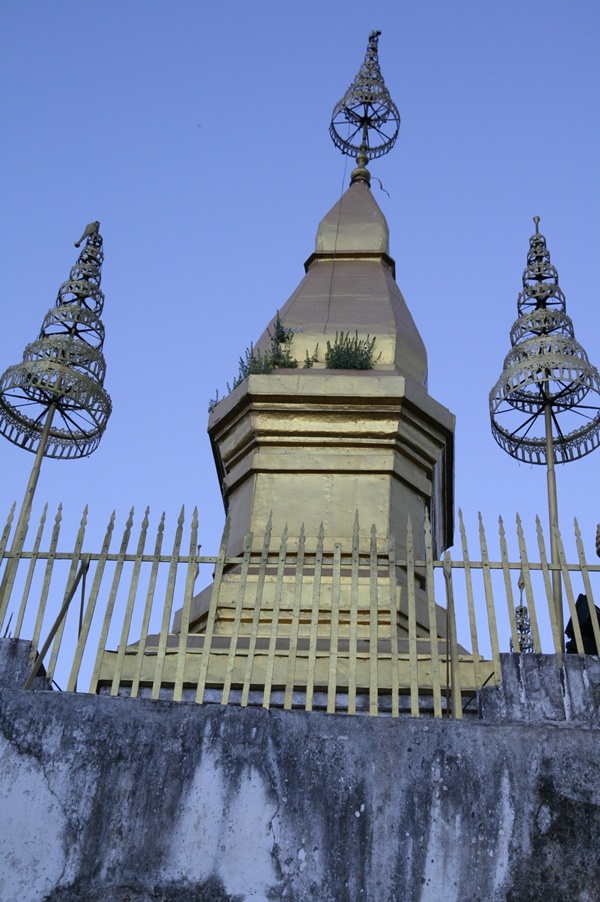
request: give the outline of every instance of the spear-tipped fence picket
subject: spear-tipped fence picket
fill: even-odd
[[[479,518],[478,550],[472,560],[462,516],[459,520],[458,560],[447,551],[441,561],[433,560],[430,530],[426,523],[423,560],[416,556],[409,522],[402,555],[397,555],[394,538],[378,539],[374,526],[365,538],[357,526],[348,547],[326,539],[322,527],[318,537],[272,537],[270,524],[264,537],[246,536],[240,556],[226,555],[230,525],[226,524],[218,556],[199,555],[197,510],[186,530],[183,509],[177,523],[171,549],[164,551],[164,513],[151,540],[149,510],[143,517],[134,551],[134,515],[130,512],[117,551],[110,552],[116,517],[111,517],[99,553],[84,552],[87,508],[82,517],[71,552],[58,551],[63,509],[59,508],[45,545],[47,508],[43,512],[30,552],[21,547],[6,552],[14,514],[11,510],[0,540],[3,594],[0,598],[0,636],[31,640],[33,665],[45,678],[45,685],[65,690],[218,703],[376,714],[446,715],[459,718],[476,710],[475,693],[485,685],[497,685],[501,681],[500,653],[523,648],[523,610],[527,614],[528,650],[555,654],[557,667],[562,666],[563,642],[556,619],[546,541],[538,518],[533,553],[528,549],[521,520],[517,517],[512,560],[502,518],[491,554],[483,521]],[[569,565],[557,530],[560,567],[577,653],[584,654],[584,643],[575,606],[577,594],[586,594],[596,648],[600,648],[600,631],[593,598],[600,596],[600,565],[587,563],[581,534],[575,520],[577,563]],[[201,618],[194,612],[194,596],[214,578]],[[420,620],[415,585],[424,585]],[[423,609],[436,631],[423,630]],[[174,611],[178,611],[178,632],[173,632]],[[235,592],[224,592],[235,581]]]

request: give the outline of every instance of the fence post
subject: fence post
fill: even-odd
[[[408,630],[409,662],[409,671],[411,706],[411,716],[420,717],[419,700],[418,659],[418,652],[416,618],[415,578],[414,545],[412,523],[409,515],[407,522],[407,531],[406,544],[407,562]]]
[[[43,645],[37,657],[30,674],[24,686],[24,689],[30,689],[36,676],[42,665],[43,659],[48,650],[57,631],[67,612],[82,577],[86,574],[89,567],[90,559],[88,554],[82,560],[79,569],[72,587],[66,597],[46,640]]]
[[[139,639],[137,650],[135,668],[129,697],[137,697],[141,680],[149,627],[155,592],[165,527],[165,513],[163,511],[157,532],[151,570]]]
[[[275,662],[280,609],[283,590],[283,583],[287,554],[287,543],[288,531],[286,522],[280,545],[274,598],[271,619],[271,625],[263,694],[263,707],[269,709]]]
[[[270,512],[265,533],[260,561],[259,568],[251,629],[248,646],[248,651],[240,704],[243,708],[248,704],[257,638],[259,629],[264,589],[270,546],[272,527],[272,512]],[[215,579],[215,585],[213,589],[213,596],[217,588]],[[206,653],[206,646],[203,653],[203,660]]]
[[[313,702],[318,634],[319,612],[321,589],[322,567],[323,563],[324,531],[323,523],[321,522],[318,536],[316,552],[311,615],[311,623],[307,669],[307,680],[305,704],[305,710],[312,710]]]
[[[110,692],[110,696],[117,696],[121,679],[131,623],[139,579],[149,520],[149,507],[145,511],[145,515],[141,525],[140,533],[130,585],[120,639],[118,647],[117,656]]]
[[[298,541],[294,585],[294,596],[288,653],[288,662],[284,701],[284,709],[291,709],[293,702],[293,693],[295,681],[295,675],[302,594],[305,546],[305,533],[304,524],[302,524]]]
[[[600,653],[600,626],[598,622],[598,617],[593,596],[585,554],[580,531],[577,519],[575,517],[574,524],[578,554],[589,612],[593,630],[597,653]],[[598,534],[600,538],[600,526]]]
[[[172,606],[176,581],[178,562],[182,537],[184,518],[184,506],[182,506],[177,525],[171,556],[167,581],[167,586],[156,659],[154,677],[152,687],[151,696],[154,700],[160,698],[164,668],[170,630]]]
[[[388,574],[390,598],[390,659],[392,706],[392,717],[399,717],[399,692],[400,688],[399,675],[398,625],[398,598],[399,586],[397,589],[395,547],[395,536],[390,533],[388,540]]]
[[[243,551],[243,561],[237,595],[229,650],[221,701],[222,706],[228,704],[237,647],[243,612],[243,606],[246,594],[248,572],[251,560],[253,540],[253,532],[248,532],[245,537]]]
[[[456,625],[452,576],[452,565],[450,556],[447,550],[444,555],[443,569],[446,586],[448,624],[447,633],[447,647],[448,651],[451,689],[452,713],[453,719],[462,719],[462,703],[457,641]]]
[[[426,510],[425,523],[426,576],[427,582],[428,612],[431,656],[431,672],[434,708],[434,717],[442,718],[441,697],[441,686],[439,652],[439,638],[437,632],[437,618],[435,598],[434,575],[432,546],[431,527],[428,513]]]
[[[491,580],[490,566],[485,531],[481,515],[479,512],[479,531],[484,584],[491,646],[495,677],[498,684],[501,680],[501,672],[497,628],[493,595]]]

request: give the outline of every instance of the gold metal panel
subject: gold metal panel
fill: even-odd
[[[444,453],[452,443],[453,417],[410,378],[390,371],[365,371],[342,375],[328,370],[289,370],[251,376],[212,411],[209,427],[228,510],[234,524],[228,554],[239,554],[246,531],[262,536],[271,510],[274,536],[282,533],[285,522],[296,535],[304,521],[307,541],[315,542],[321,520],[329,541],[347,542],[353,533],[355,509],[360,509],[364,524],[375,524],[383,543],[390,532],[403,537],[408,513],[419,526],[434,491],[441,494],[434,508],[445,523],[451,523],[451,451]],[[296,510],[285,501],[290,497],[302,497],[302,505]],[[448,532],[448,526],[435,530],[436,536]]]

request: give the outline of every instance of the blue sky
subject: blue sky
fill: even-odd
[[[90,536],[101,533],[114,506],[122,524],[131,505],[175,521],[182,504],[200,507],[202,552],[215,553],[224,515],[206,431],[208,401],[236,374],[238,358],[300,282],[319,221],[340,195],[351,167],[327,136],[331,111],[359,69],[371,28],[381,28],[380,57],[383,74],[403,120],[394,151],[370,167],[387,191],[373,191],[388,220],[398,282],[429,351],[429,393],[456,414],[456,498],[475,542],[478,510],[493,534],[499,513],[512,525],[517,509],[530,527],[537,512],[546,521],[545,470],[517,464],[495,445],[489,429],[487,394],[500,375],[536,213],[558,271],[577,336],[595,365],[600,366],[598,286],[594,263],[600,243],[600,56],[597,51],[600,15],[598,2],[456,2],[253,1],[75,3],[4,0],[0,7],[3,140],[0,255],[0,368],[19,362],[77,257],[73,244],[87,222],[100,218],[106,253],[104,269],[107,383],[115,408],[99,450],[82,462],[44,461],[35,509],[64,503],[66,524],[77,525],[84,502],[90,505]],[[595,525],[600,518],[598,453],[558,469],[560,519],[565,534],[577,514],[591,558]],[[22,496],[33,457],[3,440],[0,515]]]

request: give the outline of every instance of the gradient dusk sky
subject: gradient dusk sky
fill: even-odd
[[[113,507],[122,525],[132,504],[140,517],[149,504],[155,524],[164,509],[172,528],[182,504],[200,509],[202,552],[216,554],[224,515],[206,429],[208,402],[236,373],[238,359],[300,282],[319,222],[347,186],[352,163],[335,149],[327,133],[331,112],[359,69],[372,28],[382,29],[379,47],[383,76],[403,119],[397,144],[391,154],[371,164],[374,195],[388,220],[398,283],[429,351],[429,393],[456,415],[456,501],[475,537],[479,510],[493,532],[500,513],[511,525],[518,510],[531,532],[536,512],[547,522],[545,469],[518,464],[497,447],[490,433],[487,395],[502,371],[536,213],[560,278],[577,336],[595,366],[600,366],[599,284],[595,267],[600,239],[600,4],[595,0],[535,2],[531,0],[392,0],[388,2],[252,0],[81,3],[68,0],[3,0],[0,10],[3,123],[0,267],[0,368],[19,362],[77,257],[73,244],[88,221],[100,219],[105,251],[103,273],[106,382],[115,409],[98,451],[84,461],[44,461],[33,519],[47,499],[52,512],[63,501],[65,523],[76,529],[84,502],[90,505],[90,537],[101,535]],[[561,526],[570,537],[576,514],[592,559],[594,527],[600,518],[600,452],[557,470]],[[2,439],[0,515],[22,497],[33,456]]]

